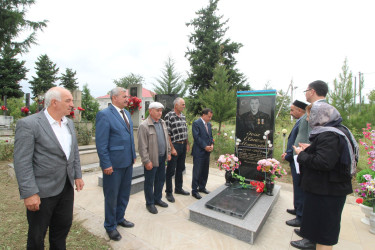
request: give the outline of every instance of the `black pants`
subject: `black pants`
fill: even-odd
[[[73,211],[74,191],[72,186],[67,178],[63,191],[57,196],[45,198],[41,198],[40,210],[34,212],[27,210],[27,219],[29,224],[27,245],[27,249],[44,249],[44,239],[49,226],[49,235],[50,249],[66,249],[66,238],[71,228],[73,216]]]
[[[174,143],[173,144],[177,152],[177,156],[172,155],[171,160],[167,162],[166,179],[166,193],[172,193],[173,189],[172,180],[172,178],[175,174],[175,190],[181,191],[183,184],[183,172],[185,169],[186,148],[186,144]]]

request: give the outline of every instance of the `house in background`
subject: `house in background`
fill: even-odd
[[[147,111],[150,104],[150,103],[154,102],[153,96],[154,97],[156,93],[153,92],[147,89],[142,87],[142,96],[140,98],[139,96],[137,97],[142,99],[142,107],[140,111],[139,109],[139,115],[141,119],[144,119],[145,117],[145,112]],[[96,99],[99,103],[99,109],[102,110],[107,107],[111,104],[110,96],[109,94],[107,95],[101,96],[96,98]],[[129,89],[126,90],[127,95],[129,95]]]

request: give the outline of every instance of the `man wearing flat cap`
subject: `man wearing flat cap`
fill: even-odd
[[[295,100],[290,108],[290,115],[297,120],[295,124],[288,137],[287,149],[282,155],[282,160],[287,160],[290,164],[293,182],[293,191],[294,195],[293,199],[294,209],[287,209],[287,212],[291,214],[296,215],[296,219],[300,220],[302,216],[303,202],[304,201],[303,196],[303,192],[299,185],[300,175],[296,173],[296,170],[294,162],[293,153],[293,146],[297,136],[301,119],[305,113],[305,109],[307,105],[306,103],[296,100]]]
[[[164,120],[161,119],[162,113],[164,106],[158,102],[154,102],[149,105],[149,116],[140,125],[138,131],[138,150],[142,163],[144,166],[144,175],[145,179],[144,184],[144,191],[146,202],[146,207],[149,212],[156,215],[158,211],[155,205],[162,207],[168,207],[167,203],[161,200],[162,196],[162,191],[165,179],[165,162],[166,160],[170,161],[171,157],[171,149],[169,140],[167,127]]]

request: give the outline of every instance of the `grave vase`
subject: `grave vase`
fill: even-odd
[[[269,173],[267,173],[266,180],[266,185],[265,185],[267,189],[266,194],[270,196],[273,196],[274,183],[271,178]]]
[[[225,185],[227,186],[231,186],[232,178],[232,171],[230,170],[226,170],[225,174],[225,178],[226,182]]]

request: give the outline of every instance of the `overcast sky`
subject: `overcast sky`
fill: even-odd
[[[29,70],[28,77],[30,81],[35,74],[35,62],[38,56],[45,54],[60,68],[59,75],[68,67],[76,71],[80,88],[87,83],[94,97],[104,95],[114,86],[113,80],[132,73],[141,75],[145,78],[146,88],[153,90],[152,83],[156,83],[155,78],[160,77],[165,62],[170,55],[175,61],[177,71],[186,77],[190,67],[185,55],[188,45],[188,36],[192,30],[184,24],[196,17],[195,12],[208,5],[208,0],[66,0],[36,0],[36,4],[29,9],[27,18],[35,21],[48,20],[48,26],[37,35],[38,45],[33,45],[29,53],[22,56]],[[358,72],[363,72],[365,81],[365,94],[375,88],[375,38],[374,34],[375,14],[375,0],[316,0],[312,1],[296,0],[271,1],[263,0],[220,0],[217,15],[224,15],[224,20],[229,19],[226,37],[244,45],[236,56],[238,69],[244,73],[253,89],[262,89],[267,82],[275,89],[286,91],[292,78],[296,87],[295,97],[304,100],[302,92],[310,82],[319,79],[327,81],[332,88],[333,80],[342,72],[343,62],[347,57],[349,68],[358,79]],[[24,92],[30,92],[28,81],[21,82]]]

